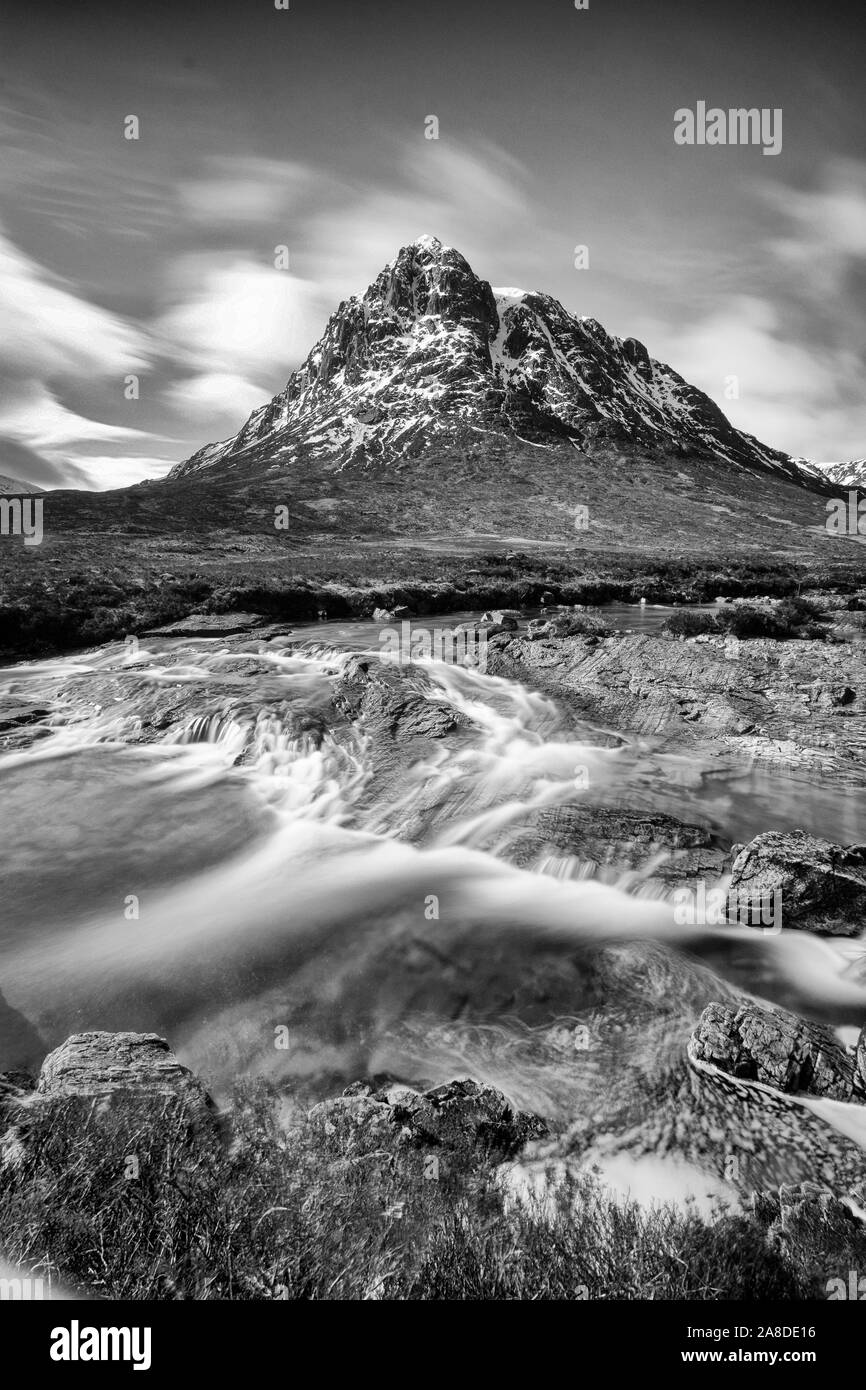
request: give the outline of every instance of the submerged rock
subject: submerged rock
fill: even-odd
[[[775,893],[779,894],[782,926],[834,935],[858,936],[866,922],[866,845],[841,846],[800,831],[788,832],[773,831],[758,835],[746,846],[736,847],[732,870],[731,891],[741,908],[758,907]]]

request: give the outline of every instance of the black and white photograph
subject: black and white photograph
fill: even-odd
[[[565,1303],[582,1348],[650,1375],[690,1363],[822,1364],[829,1304],[866,1300],[866,24],[851,0],[691,0],[2,0],[0,65],[0,1319],[41,1316],[30,1365],[55,1378],[103,1361],[163,1378],[170,1341],[217,1305],[219,1336],[255,1324],[275,1346],[323,1326],[311,1304]],[[387,1336],[394,1313],[353,1313],[353,1328]]]

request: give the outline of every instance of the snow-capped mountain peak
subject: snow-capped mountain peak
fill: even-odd
[[[401,249],[362,295],[343,302],[331,317],[319,342],[277,396],[254,412],[236,437],[204,448],[172,470],[170,478],[263,464],[277,468],[299,459],[342,467],[418,455],[470,432],[507,432],[532,441],[568,440],[585,450],[605,441],[725,459],[741,466],[785,471],[789,476],[802,476],[788,458],[735,429],[713,401],[664,364],[651,359],[642,342],[611,336],[595,319],[574,316],[549,295],[508,287],[496,289],[475,274],[460,252],[427,234]]]

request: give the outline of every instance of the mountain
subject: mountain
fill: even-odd
[[[30,483],[8,477],[0,474],[0,495],[26,495],[43,493],[44,489]]]
[[[433,237],[424,236],[401,250],[364,293],[340,304],[315,347],[279,394],[252,414],[236,437],[206,446],[171,470],[169,480],[281,468],[297,462],[343,466],[424,457],[444,446],[482,436],[515,437],[528,444],[566,440],[582,451],[602,444],[723,460],[738,468],[783,474],[794,482],[806,481],[792,459],[736,429],[713,401],[664,364],[652,359],[640,341],[612,336],[594,319],[574,316],[548,294],[496,288],[476,276],[463,255]]]
[[[819,475],[839,486],[852,488],[859,487],[866,487],[866,459],[837,463],[820,463],[811,465]]]

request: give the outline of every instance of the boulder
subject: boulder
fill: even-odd
[[[754,910],[756,921],[762,900],[766,903],[776,891],[780,893],[781,921],[784,927],[843,936],[857,936],[862,931],[866,914],[866,845],[841,846],[801,831],[787,832],[774,831],[758,835],[747,846],[735,846],[730,895],[744,912]]]
[[[375,1088],[369,1083],[354,1083],[339,1097],[318,1104],[311,1113],[334,1132],[339,1132],[349,1152],[380,1149],[409,1150],[473,1151],[479,1162],[485,1158],[508,1159],[531,1141],[547,1135],[547,1127],[542,1117],[515,1109],[501,1092],[470,1079],[455,1080],[423,1092],[402,1084]]]
[[[486,611],[482,617],[482,623],[491,623],[495,625],[501,630],[508,630],[513,631],[517,630],[521,614],[513,610],[498,610]]]
[[[708,1063],[737,1078],[760,1082],[786,1093],[803,1093],[846,1101],[866,1099],[855,1070],[854,1059],[828,1027],[803,1019],[785,1010],[756,1003],[733,1004],[713,1003],[705,1008],[687,1046],[689,1058],[694,1061]]]
[[[160,1103],[167,1101],[187,1105],[192,1111],[204,1113],[210,1109],[211,1102],[202,1084],[187,1067],[179,1062],[166,1040],[155,1034],[89,1032],[73,1035],[45,1058],[37,1082],[35,1096],[40,1100],[133,1098]]]
[[[219,1122],[214,1104],[200,1081],[176,1057],[165,1040],[156,1034],[92,1032],[73,1035],[45,1058],[36,1081],[17,1072],[0,1075],[0,1171],[21,1167],[34,1154],[33,1132],[46,1117],[50,1123],[57,1112],[73,1123],[80,1123],[83,1132],[91,1122],[117,1113],[124,1124],[128,1105],[136,1126],[145,1125],[157,1131],[169,1115],[177,1117],[208,1145],[219,1140]]]

